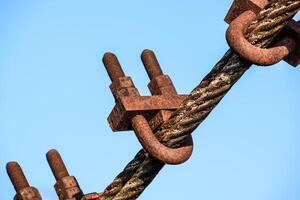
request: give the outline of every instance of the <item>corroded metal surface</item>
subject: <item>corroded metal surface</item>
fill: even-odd
[[[118,60],[114,54],[110,53],[106,53],[103,57],[103,62],[105,66],[110,66],[105,68],[108,72],[109,76],[112,81],[116,80],[118,78],[125,76],[123,71]]]
[[[64,163],[60,155],[57,150],[53,149],[46,154],[47,160],[54,175],[56,180],[56,182],[54,186],[56,192],[60,200],[78,200],[82,198],[83,194],[77,181],[75,177],[74,176],[70,176]]]
[[[275,27],[280,24],[282,19],[279,18],[272,21],[264,21],[267,22],[254,30],[251,27],[251,23],[257,18],[263,19],[263,15],[259,15],[259,11],[266,7],[268,0],[235,0],[224,20],[230,25],[226,33],[226,38],[230,47],[236,51],[240,56],[252,63],[262,66],[267,66],[275,64],[282,60],[284,60],[291,65],[296,66],[300,64],[300,47],[299,43],[300,33],[300,24],[294,21],[290,22],[282,32],[274,45],[268,49],[257,47],[250,42],[261,39],[257,37],[251,38],[245,38],[246,32],[247,29],[255,32],[259,31],[268,30],[272,27]],[[269,15],[278,16],[288,8],[283,9],[276,9]],[[292,4],[289,9],[296,8],[297,8],[298,4]],[[297,9],[293,12],[297,12]]]
[[[91,194],[87,194],[82,197],[81,200],[95,200],[101,197],[101,193],[89,193]]]
[[[288,25],[286,28],[287,30],[286,34],[287,34],[291,37],[292,37],[295,42],[296,46],[295,50],[292,52],[291,53],[285,60],[287,62],[291,65],[295,67],[299,65],[300,65],[300,21],[296,21],[292,20]]]
[[[124,75],[124,73],[117,73],[121,76],[113,77],[111,73],[114,73],[114,71],[123,72],[120,64],[115,55],[111,53],[106,53],[103,58],[103,62],[112,81],[110,88],[116,101],[116,104],[108,118],[109,123],[113,131],[134,130],[138,139],[146,151],[152,155],[156,159],[164,163],[171,164],[180,164],[188,160],[192,153],[193,147],[192,137],[190,136],[179,148],[169,148],[159,142],[153,133],[158,127],[169,119],[172,114],[187,97],[187,95],[178,95],[172,81],[168,76],[164,74],[153,51],[147,49],[143,51],[141,58],[150,80],[148,87],[153,96],[141,96],[135,86],[131,78]]]
[[[173,147],[179,144],[183,138],[190,134],[198,127],[221,100],[233,85],[238,81],[252,64],[246,61],[233,51],[229,50],[219,62],[215,65],[210,73],[206,75],[199,85],[194,89],[190,95],[182,104],[178,110],[173,113],[171,118],[155,132],[159,140],[169,147]],[[99,200],[133,200],[138,198],[165,165],[148,156],[147,152],[141,150],[136,155],[115,178],[104,191],[103,194]],[[249,31],[249,38],[257,37],[258,38],[264,36],[268,33],[268,37],[264,37],[260,40],[251,43],[260,47],[265,48],[269,47],[275,37],[282,29],[285,25],[296,13],[296,9],[300,8],[300,0],[293,0],[277,4],[270,4],[267,11],[265,9],[259,14],[265,14],[264,21],[260,18],[251,25],[255,28],[260,27],[265,24],[265,20],[273,21],[275,17],[269,14],[278,9],[286,10],[276,17],[276,19],[282,19],[279,24],[279,28],[272,27],[266,32],[255,32]]]
[[[112,83],[110,86],[111,91],[116,100],[116,105],[108,118],[109,123],[113,131],[117,131],[132,130],[132,127],[130,123],[131,118],[136,115],[139,114],[145,115],[146,118],[150,120],[156,116],[160,110],[167,110],[171,111],[177,109],[179,104],[186,98],[186,95],[178,95],[174,86],[170,78],[166,75],[164,75],[154,54],[151,50],[145,50],[142,54],[142,60],[145,66],[145,68],[151,80],[149,84],[149,89],[154,96],[141,96],[135,86],[131,78],[122,73],[117,73],[121,76],[113,77],[112,73],[119,72],[123,72],[120,64],[116,56],[111,53],[106,53],[103,58],[103,62],[110,77],[112,77]],[[160,125],[163,121],[159,123]]]
[[[186,99],[187,95],[157,95],[155,96],[139,96],[137,97],[127,96],[120,98],[120,102],[126,111],[130,112],[131,111],[148,111],[169,110],[174,110],[178,108],[181,102],[185,99]]]
[[[145,150],[149,153],[155,158],[160,161],[167,164],[179,164],[183,163],[189,159],[192,154],[193,148],[193,141],[191,136],[189,135],[184,141],[180,147],[176,148],[170,148],[160,143],[152,131],[146,119],[141,115],[136,115],[136,116],[132,118],[131,122],[136,135]]]
[[[147,49],[142,52],[141,57],[142,61],[148,75],[151,80],[158,76],[163,75],[163,72],[155,55],[154,52],[148,49]]]
[[[23,189],[18,192],[14,198],[14,200],[42,200],[41,196],[39,192],[36,188],[32,187],[27,187]]]
[[[116,104],[108,118],[108,121],[113,131],[118,131],[133,130],[130,121],[133,116],[140,114],[144,115],[149,120],[156,123],[151,123],[151,125],[154,129],[165,121],[158,121],[158,119],[167,120],[171,112],[177,109],[180,104],[187,96],[185,95],[178,95],[171,79],[163,73],[153,51],[149,50],[144,50],[141,57],[146,70],[151,81],[148,85],[150,91],[153,96],[140,96],[140,95],[131,78],[125,75],[117,58],[113,53],[106,53],[103,58],[103,62],[112,81],[110,88],[112,93],[116,100]],[[118,76],[113,76],[113,72],[119,74]],[[164,110],[167,112],[159,112]],[[164,115],[164,117],[159,117]],[[159,115],[157,118],[156,115]]]
[[[256,19],[256,14],[251,11],[246,11],[230,23],[230,25],[227,31],[226,36],[228,43],[239,55],[252,63],[263,66],[266,66],[275,64],[287,57],[295,48],[295,43],[292,38],[287,36],[284,38],[274,47],[266,49],[260,48],[253,45],[246,39],[244,35],[247,28],[248,28],[252,21]]]
[[[147,49],[142,52],[141,57],[144,66],[150,79],[150,84],[149,82],[148,87],[152,95],[177,95],[177,92],[175,86],[174,86],[172,81],[169,76],[164,74],[154,53],[152,50]]]
[[[40,194],[38,190],[35,188],[30,186],[20,166],[17,162],[9,162],[6,167],[7,171],[7,172],[14,187],[15,188],[16,194],[14,198],[14,200],[40,200],[42,199]]]
[[[132,77],[123,76],[121,77],[119,77],[113,80],[112,84],[110,86],[111,91],[114,97],[117,98],[127,96],[140,96],[140,95],[133,82],[131,78]]]
[[[177,92],[174,86],[172,81],[168,75],[160,75],[153,78],[148,85],[148,87],[152,95],[177,95]]]
[[[130,123],[130,119],[137,114],[141,114],[147,116],[147,119],[152,120],[161,110],[165,110],[172,111],[176,110],[182,102],[187,96],[187,95],[166,96],[162,95],[157,96],[123,96],[119,97],[117,103],[110,114],[108,118],[109,124],[113,131],[119,131],[132,130]],[[167,119],[164,116],[163,120]],[[164,121],[162,121],[158,124],[160,124]]]
[[[161,110],[149,120],[149,124],[151,128],[151,130],[155,131],[159,128],[162,123],[168,121],[171,116],[173,112],[174,111],[166,110]]]
[[[17,162],[9,162],[6,166],[7,172],[14,187],[16,192],[25,188],[30,187],[30,186],[23,172],[23,171],[20,166]]]
[[[55,187],[56,192],[60,200],[68,200],[75,199],[77,200],[82,198],[83,194],[75,177],[73,176],[66,176],[68,177],[64,177],[57,181],[54,187]]]
[[[75,178],[69,175],[63,162],[59,154],[53,150],[48,160],[57,180],[55,187],[60,199],[69,200],[109,200],[116,199],[131,200],[136,199],[151,182],[164,165],[165,160],[171,160],[170,163],[177,163],[180,161],[174,161],[175,156],[168,156],[168,158],[160,158],[161,154],[166,154],[179,150],[185,149],[187,155],[191,155],[192,145],[192,140],[188,138],[191,133],[208,115],[229,90],[247,70],[252,65],[230,49],[222,59],[191,93],[187,99],[182,102],[180,107],[175,112],[167,106],[161,107],[150,103],[146,107],[150,109],[142,115],[137,112],[131,117],[124,117],[123,119],[132,121],[132,124],[137,133],[142,134],[138,136],[139,140],[147,140],[141,144],[151,146],[144,149],[149,149],[150,154],[156,155],[157,159],[153,159],[148,153],[142,149],[135,157],[104,191],[103,193],[94,193],[83,195]],[[269,47],[272,41],[277,45],[279,45],[274,38],[286,24],[297,12],[300,8],[300,0],[277,0],[282,3],[271,4],[267,9],[260,13],[268,19],[272,21],[279,19],[279,28],[269,27],[270,33],[267,38],[263,33],[253,31],[267,27],[266,20],[259,18],[250,25],[255,29],[248,28],[251,37],[248,38],[251,44],[263,48]],[[164,75],[153,52],[149,50],[145,50],[142,55],[142,59],[151,81],[149,88],[153,95],[165,95],[174,98],[178,98],[174,85],[168,76]],[[118,105],[121,97],[130,97],[141,98],[130,77],[126,77],[117,60],[113,54],[106,54],[107,60],[104,60],[107,66],[114,66],[108,69],[110,77],[113,81],[120,82],[111,87],[113,93],[116,99]],[[17,192],[14,200],[40,200],[41,196],[36,188],[30,187],[19,165],[15,161],[7,164],[7,171]],[[299,22],[292,21],[288,26],[285,31],[278,35],[277,41],[282,41],[284,37],[291,37],[297,47],[289,55],[285,60],[294,65],[298,65],[300,52],[299,48],[300,32]],[[161,148],[169,148],[166,153]],[[255,38],[263,38],[260,40],[255,41]],[[187,156],[176,153],[181,155],[181,159]],[[127,113],[123,107],[122,113]],[[276,11],[279,15],[273,16]],[[151,141],[158,144],[151,144]],[[132,110],[136,109],[133,105]]]
[[[57,151],[58,150],[53,149],[49,151],[48,151],[47,155],[46,153],[47,160],[52,171],[54,175],[56,180],[60,180],[62,178],[69,176],[69,174],[63,161],[60,155]]]
[[[228,13],[225,18],[225,21],[229,24],[236,18],[244,12],[248,10],[250,10],[257,14],[268,4],[268,0],[234,0],[234,1]]]

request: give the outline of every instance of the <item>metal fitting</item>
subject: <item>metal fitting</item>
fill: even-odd
[[[286,27],[284,31],[283,35],[287,35],[293,38],[294,41],[296,45],[295,50],[290,54],[288,56],[285,60],[286,62],[295,67],[298,67],[296,66],[300,65],[300,20],[298,21],[292,20]]]
[[[176,97],[174,98],[170,98],[169,96],[168,100],[172,99],[174,100],[181,96],[182,96],[183,99],[179,102],[178,103],[177,108],[178,108],[182,101],[187,98],[187,95],[178,95],[175,87],[170,77],[169,76],[164,74],[157,59],[155,53],[151,50],[147,49],[142,52],[141,57],[144,66],[150,80],[148,87],[152,95],[171,96]],[[157,130],[162,123],[167,121],[171,116],[173,112],[174,111],[167,108],[165,109],[160,109],[158,113],[153,117],[150,119],[149,124],[151,128],[153,131]],[[169,107],[170,108],[171,104]]]
[[[288,25],[283,32],[273,47],[266,49],[260,48],[253,45],[246,39],[244,35],[246,30],[250,26],[251,22],[255,20],[260,10],[261,10],[268,4],[268,0],[249,0],[245,1],[241,0],[235,0],[229,12],[225,18],[225,21],[230,24],[228,29],[226,33],[226,38],[228,43],[230,47],[236,51],[240,56],[254,64],[262,66],[267,66],[275,64],[282,60],[284,60],[293,66],[297,66],[300,62],[300,55],[299,51],[300,47],[299,39],[300,35],[300,24],[294,21]]]
[[[81,200],[96,200],[100,198],[101,197],[101,193],[89,193],[91,194],[87,194],[83,196]]]
[[[136,116],[132,118],[131,122],[136,135],[145,150],[149,153],[156,159],[162,162],[167,164],[171,164],[175,165],[183,163],[189,159],[192,153],[193,149],[193,143],[192,136],[189,135],[181,146],[182,147],[176,148],[169,148],[164,145],[160,143],[152,131],[146,119],[141,115],[136,115]]]
[[[9,162],[6,166],[7,172],[14,187],[17,193],[14,198],[14,200],[40,200],[42,199],[40,194],[38,190],[35,188],[30,186],[20,166],[17,162]]]
[[[141,59],[148,75],[150,79],[151,80],[158,76],[163,75],[163,72],[157,59],[153,51],[148,49],[146,49],[142,52],[141,57]]]
[[[224,20],[229,24],[235,19],[239,16],[246,11],[250,10],[257,14],[263,9],[264,9],[267,4],[268,4],[268,0],[234,0],[233,4],[231,5],[230,9],[227,14]]]
[[[111,80],[112,81],[113,81],[121,77],[124,77],[125,75],[116,56],[113,54],[109,52],[107,53],[105,53],[102,60],[106,69]]]
[[[244,36],[245,31],[252,21],[256,19],[256,14],[252,11],[246,11],[237,18],[231,22],[229,27],[226,33],[226,38],[230,47],[234,49],[240,56],[253,63],[259,65],[263,66],[267,66],[275,64],[279,62],[288,56],[295,48],[295,43],[293,39],[289,37],[284,38],[274,47],[268,49],[264,49],[257,47],[253,45],[249,42],[247,40]]]
[[[81,190],[75,177],[73,176],[62,177],[59,181],[58,180],[54,186],[55,189],[58,196],[60,200],[78,200],[82,198],[83,194]]]
[[[60,155],[54,148],[47,153],[47,160],[54,175],[57,182],[54,186],[55,189],[58,196],[60,200],[79,200],[82,198],[83,194],[75,177],[74,176],[70,176]]]
[[[131,78],[125,75],[117,58],[113,53],[106,53],[103,58],[103,62],[108,73],[111,78],[112,82],[110,86],[111,91],[116,100],[116,104],[108,118],[108,121],[113,131],[119,131],[132,130],[130,119],[137,114],[141,114],[151,121],[150,126],[154,125],[154,129],[165,121],[158,122],[157,118],[167,120],[170,115],[167,111],[161,112],[163,110],[168,110],[172,111],[177,109],[180,104],[186,97],[186,95],[177,95],[176,91],[170,78],[166,79],[167,75],[164,75],[153,52],[149,50],[145,50],[141,56],[149,77],[153,78],[153,82],[150,82],[151,87],[149,87],[151,92],[154,96],[140,96],[140,95]],[[113,76],[113,74],[118,74],[118,76]]]
[[[108,119],[110,125],[113,131],[134,130],[136,135],[144,149],[156,159],[164,163],[171,164],[180,164],[188,160],[192,153],[193,145],[192,138],[190,135],[181,147],[175,149],[169,148],[160,143],[153,133],[158,127],[169,119],[173,112],[177,109],[187,96],[188,95],[178,95],[172,81],[168,76],[164,74],[153,51],[147,49],[141,54],[141,58],[150,80],[148,87],[153,96],[141,96],[135,86],[131,78],[126,76],[125,75],[117,58],[113,53],[106,53],[103,58],[103,62],[108,73],[112,81],[110,88],[116,100],[116,104]],[[116,76],[113,74],[119,74]]]
[[[148,87],[152,95],[177,95],[177,92],[175,87],[174,86],[172,81],[168,75],[164,75],[162,70],[156,57],[153,51],[147,49],[142,52],[141,57],[143,63],[147,73],[150,79],[150,84],[149,82]]]

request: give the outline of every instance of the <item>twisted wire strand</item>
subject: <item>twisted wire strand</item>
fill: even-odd
[[[156,132],[157,138],[166,146],[175,148],[179,146],[188,134],[191,134],[205,119],[213,109],[221,100],[230,89],[250,67],[251,63],[243,59],[231,49],[230,49],[193,91],[174,113],[168,121],[162,125],[160,129]],[[133,200],[137,198],[151,182],[163,167],[165,165],[154,159],[145,150],[140,150],[136,156],[114,180],[105,190],[99,200]],[[257,20],[252,23],[249,28],[246,36],[252,44],[264,48],[268,47],[276,36],[296,13],[300,8],[300,0],[282,0],[278,1],[272,1],[258,16]]]

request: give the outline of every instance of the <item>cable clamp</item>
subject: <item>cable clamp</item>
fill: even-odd
[[[295,67],[300,64],[300,22],[292,20],[276,38],[271,48],[266,49],[254,46],[245,38],[245,33],[247,29],[250,25],[257,17],[260,11],[268,4],[268,0],[235,0],[225,18],[225,22],[229,23],[229,28],[227,29],[226,36],[227,41],[230,47],[240,55],[240,56],[254,64],[262,66],[267,66],[272,65],[284,60],[291,65]]]

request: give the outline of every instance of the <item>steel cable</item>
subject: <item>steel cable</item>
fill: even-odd
[[[231,49],[229,49],[224,56],[213,68],[209,73],[193,91],[174,113],[168,121],[162,125],[156,133],[157,139],[167,146],[175,148],[179,146],[187,135],[192,133],[209,114],[231,88],[249,68],[252,64],[242,58]],[[135,157],[104,191],[98,200],[133,200],[137,198],[152,181],[165,164],[159,162],[154,159],[144,150],[140,150]],[[300,0],[281,0],[277,1],[271,1],[267,7],[259,13],[257,20],[252,23],[248,28],[246,36],[252,44],[262,48],[268,47],[273,40],[284,27],[294,16],[300,8]]]

